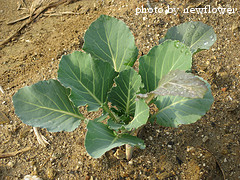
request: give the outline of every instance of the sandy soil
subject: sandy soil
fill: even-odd
[[[240,58],[239,36],[240,32],[240,1],[185,0],[184,2],[167,0],[163,1],[154,0],[150,6],[167,8],[168,5],[179,9],[177,14],[156,14],[144,13],[136,15],[136,7],[147,6],[146,1],[106,0],[103,5],[101,1],[84,0],[62,5],[50,9],[27,26],[9,43],[0,48],[0,83],[5,93],[0,92],[1,119],[0,124],[0,154],[17,151],[30,147],[28,151],[20,153],[14,156],[0,159],[0,179],[21,179],[26,175],[36,175],[43,179],[177,179],[196,180],[200,179],[233,180],[240,179],[240,108],[239,104],[240,96],[239,88]],[[133,159],[129,162],[125,159],[117,159],[114,155],[116,149],[110,151],[99,159],[93,159],[86,152],[84,147],[85,125],[83,124],[73,132],[65,132],[51,133],[42,128],[41,132],[51,144],[46,147],[39,145],[33,132],[32,128],[22,123],[14,113],[12,97],[17,90],[27,85],[32,85],[40,80],[56,78],[59,61],[62,55],[82,48],[84,33],[92,22],[102,14],[111,15],[124,21],[133,32],[140,55],[145,54],[154,46],[158,44],[159,39],[165,35],[167,29],[175,25],[189,21],[201,21],[213,27],[217,35],[217,42],[208,50],[195,54],[193,68],[194,72],[208,81],[212,87],[212,92],[215,100],[209,112],[194,124],[182,126],[176,129],[162,127],[148,124],[143,130],[141,136],[145,140],[146,150],[134,150]],[[31,0],[27,0],[20,6],[24,9],[17,10],[22,0],[10,0],[6,2],[2,0],[0,4],[0,43],[28,20],[9,25],[7,23],[28,14],[31,4]],[[210,13],[200,15],[195,13],[183,13],[184,8],[195,8],[207,6],[233,8],[234,13],[230,14]],[[89,114],[82,107],[83,113],[94,118],[95,114]],[[61,12],[74,12],[68,16]]]

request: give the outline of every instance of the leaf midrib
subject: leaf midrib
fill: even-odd
[[[76,75],[75,73],[71,68],[68,63],[66,63],[68,66],[70,70],[76,79],[73,79],[71,75],[67,73],[66,73],[71,79],[76,80],[78,81],[76,82],[80,82],[79,83],[89,94],[90,95],[94,98],[99,105],[102,106],[103,104],[90,90],[86,87]],[[82,74],[80,71],[80,76]],[[80,66],[79,69],[81,69]],[[94,85],[94,80],[93,83]]]
[[[199,39],[192,44],[191,44],[190,48],[191,48],[201,40],[205,35],[205,34],[209,33],[207,32],[211,30],[211,28],[210,28],[202,34]]]
[[[85,118],[82,116],[80,116],[76,114],[66,111],[54,109],[55,108],[50,108],[45,106],[41,106],[33,103],[21,100],[19,100],[20,102],[27,103],[27,104],[35,106],[41,109],[44,109],[60,113],[75,117],[80,119],[82,120]]]

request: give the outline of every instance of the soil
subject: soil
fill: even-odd
[[[179,8],[177,14],[169,13],[144,13],[136,15],[136,8],[147,7],[147,1],[131,0],[108,0],[102,1],[82,0],[80,1],[71,1],[48,10],[48,15],[42,14],[29,25],[22,29],[15,38],[0,49],[0,83],[5,93],[0,92],[1,121],[0,128],[0,154],[14,152],[29,147],[30,150],[0,159],[0,179],[23,179],[25,175],[35,175],[43,179],[156,179],[171,179],[196,180],[200,179],[233,180],[240,179],[240,108],[239,104],[240,96],[239,88],[240,58],[240,47],[239,43],[240,27],[240,1],[214,0],[187,0],[183,1],[157,0],[151,1],[151,7],[172,7]],[[58,66],[61,56],[82,48],[84,34],[90,24],[102,14],[113,16],[122,20],[129,26],[135,37],[136,43],[139,50],[139,55],[145,54],[154,46],[158,44],[159,39],[165,35],[168,28],[189,21],[201,21],[213,27],[217,35],[217,40],[211,48],[194,55],[193,71],[210,83],[215,100],[209,112],[195,123],[188,125],[183,125],[178,128],[169,128],[148,124],[141,133],[141,137],[145,142],[147,148],[143,150],[135,149],[131,162],[115,154],[116,149],[111,150],[99,159],[93,159],[86,152],[84,145],[84,138],[86,130],[84,123],[72,132],[66,132],[50,133],[44,129],[40,130],[50,144],[46,147],[39,145],[31,127],[23,124],[15,114],[12,102],[12,96],[21,88],[45,79],[56,78]],[[29,14],[31,0],[25,0],[26,4],[19,0],[10,0],[8,1],[0,1],[0,43],[17,30],[27,20],[7,26],[7,23]],[[193,13],[183,13],[184,8],[195,8],[204,6],[234,8],[234,13],[230,14],[210,13],[201,14]],[[89,114],[82,108],[85,115],[94,118],[97,114]],[[24,9],[16,10],[21,2]],[[65,14],[60,12],[74,12],[75,14]],[[118,152],[124,151],[123,146]]]

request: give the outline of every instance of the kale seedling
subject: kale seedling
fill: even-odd
[[[121,146],[126,144],[126,151],[127,159],[131,159],[131,154],[134,146],[145,149],[144,141],[137,137],[138,130],[142,127],[149,121],[155,121],[160,125],[167,127],[177,127],[181,124],[187,124],[196,122],[199,118],[207,112],[213,102],[213,97],[211,93],[210,86],[206,81],[190,73],[192,62],[192,55],[200,50],[207,49],[215,42],[216,36],[212,28],[209,26],[200,22],[189,22],[170,28],[164,38],[160,40],[160,44],[152,48],[147,55],[140,57],[139,62],[139,73],[132,68],[137,58],[138,52],[133,35],[127,26],[121,21],[115,18],[104,15],[101,15],[96,21],[91,24],[84,37],[85,42],[83,48],[84,52],[76,51],[71,54],[62,56],[59,66],[58,75],[58,80],[41,81],[33,85],[22,88],[14,95],[13,100],[15,112],[23,122],[34,127],[40,127],[52,132],[65,131],[72,131],[78,127],[83,119],[87,124],[87,131],[85,139],[85,146],[87,151],[92,157],[97,158],[101,157],[105,152],[115,147]],[[79,111],[79,107],[87,105],[88,111],[97,111],[102,108],[102,115],[94,120],[88,120]],[[150,115],[149,110],[149,105],[154,103],[158,109],[155,113]]]

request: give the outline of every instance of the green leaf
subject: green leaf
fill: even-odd
[[[102,14],[96,21],[91,24],[89,28],[86,32],[84,37],[85,43],[84,42],[83,50],[91,54],[95,58],[108,62],[114,67],[115,71],[119,72],[126,69],[128,66],[132,66],[136,60],[138,55],[138,51],[136,45],[135,47],[135,42],[134,37],[129,29],[124,22],[113,17],[107,16]]]
[[[123,121],[119,123],[117,123],[111,119],[108,120],[108,125],[111,129],[118,130],[122,128],[126,129],[126,130],[130,131],[134,128],[136,129],[143,125],[147,123],[149,115],[149,108],[148,106],[143,99],[140,99],[136,101],[136,107],[134,117],[132,121],[126,125],[123,122],[126,122],[126,120],[121,120]],[[123,118],[125,117],[121,117],[121,119]]]
[[[152,48],[147,55],[142,56],[139,61],[139,74],[141,75],[145,88],[148,92],[155,90],[158,86],[159,81],[163,76],[167,74],[171,71],[176,69],[183,70],[188,70],[191,68],[192,62],[192,56],[189,47],[188,47],[182,43],[181,42],[168,40],[161,44]]]
[[[109,101],[114,105],[116,105],[119,109],[123,110],[125,114],[134,114],[135,109],[135,105],[136,93],[140,90],[138,89],[142,86],[141,79],[141,78],[136,71],[131,68],[128,69],[123,71],[118,74],[120,75],[116,78],[115,79],[116,87],[113,87],[108,96]]]
[[[128,130],[132,130],[134,128],[136,129],[147,123],[149,115],[149,108],[148,106],[143,99],[139,99],[141,100],[136,101],[136,108],[134,118],[127,126],[124,127]]]
[[[157,123],[163,126],[168,127],[178,127],[178,125],[183,124],[188,124],[196,122],[199,119],[209,110],[214,100],[212,95],[211,92],[210,85],[206,82],[208,87],[208,91],[207,92],[203,98],[192,99],[184,97],[176,96],[158,96],[155,104],[156,104],[159,110],[153,117],[153,118],[157,117],[156,118]]]
[[[109,118],[108,121],[107,126],[108,124],[109,128],[114,130],[117,131],[120,129],[122,129],[124,127],[124,123],[122,122],[118,123],[116,122],[111,118]]]
[[[175,70],[170,72],[170,73],[166,75],[159,81],[159,85],[157,89],[151,92],[152,93],[156,95],[160,95],[163,96],[167,95],[178,96],[193,98],[203,98],[208,89],[206,83],[199,78],[195,76],[191,73],[187,73],[184,71],[179,70]]]
[[[201,22],[187,22],[173,27],[168,30],[166,36],[162,39],[161,39],[159,43],[161,43],[168,39],[175,40],[179,40],[179,41],[184,43],[188,46],[190,47],[192,53],[205,49],[208,49],[213,45],[217,38],[215,33],[212,27],[205,24]]]
[[[117,74],[111,66],[110,64],[99,60],[93,60],[90,54],[87,54],[79,51],[75,51],[74,53],[67,55],[63,56],[60,62],[59,67],[58,74],[58,78],[62,84],[66,87],[70,87],[72,89],[70,98],[76,106],[83,106],[88,104],[88,111],[95,111],[105,103],[107,99],[107,94],[113,84],[113,79]]]
[[[97,122],[93,121],[89,121],[87,128],[88,129],[85,140],[85,146],[88,153],[90,155],[94,158],[98,158],[100,157],[106,152],[112,149],[113,148],[121,146],[125,144],[128,144],[132,146],[136,146],[142,149],[146,148],[145,147],[143,140],[140,139],[134,136],[132,136],[128,134],[120,134],[116,135],[113,130],[109,129],[107,125]]]
[[[57,80],[50,80],[48,81],[41,81],[31,86],[27,86],[19,90],[13,97],[13,103],[15,108],[15,112],[20,118],[24,123],[36,127],[47,128],[47,130],[52,132],[63,131],[72,131],[79,126],[81,120],[85,119],[79,112],[78,110],[69,99],[70,89],[67,89],[60,84]]]

